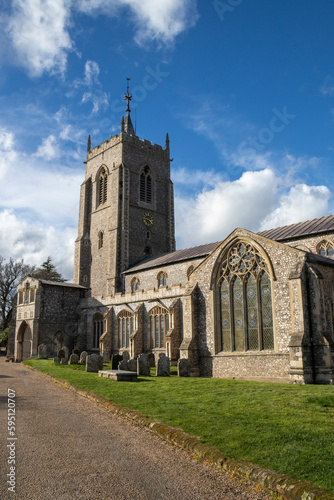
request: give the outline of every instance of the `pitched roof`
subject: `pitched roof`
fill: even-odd
[[[325,233],[334,231],[334,215],[330,215],[298,223],[276,228],[263,231],[258,233],[259,235],[273,240],[280,241],[288,240],[292,239],[296,239],[303,236],[310,235]]]
[[[205,257],[211,253],[221,242],[215,242],[177,251],[161,255],[157,257],[151,257],[144,260],[136,264],[132,267],[126,270],[123,274],[131,273],[154,267],[160,267],[165,265],[183,261],[190,260],[196,258]]]
[[[75,288],[86,289],[86,288],[80,285],[74,283],[62,282],[51,281],[40,279],[39,282],[45,285],[59,286],[71,288]]]

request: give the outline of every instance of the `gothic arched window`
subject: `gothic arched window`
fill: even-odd
[[[168,332],[170,324],[170,315],[167,309],[160,307],[154,307],[149,314],[150,345],[151,348],[164,348],[165,338],[166,332]]]
[[[157,277],[158,284],[158,288],[166,286],[167,282],[167,274],[164,272],[160,272]]]
[[[228,251],[227,256],[221,265],[218,280],[219,289],[220,339],[221,351],[270,350],[274,349],[273,319],[272,314],[271,283],[266,262],[255,247],[245,242],[239,242]]]
[[[153,203],[152,202],[152,175],[150,171],[149,167],[146,166],[142,171],[140,175],[140,201],[149,204]]]
[[[92,344],[92,348],[94,348],[98,349],[99,347],[99,341],[101,336],[103,332],[103,323],[104,323],[102,314],[98,313],[96,313],[93,318],[93,327]]]
[[[134,327],[134,319],[132,314],[128,311],[122,311],[118,316],[118,348],[130,348],[130,336],[132,335]]]
[[[324,240],[318,244],[317,249],[317,253],[322,256],[328,257],[332,259],[334,259],[334,245],[332,242],[325,240]]]
[[[97,201],[98,199],[97,206],[103,205],[102,204],[106,203],[107,199],[107,191],[108,177],[107,172],[105,168],[102,168],[102,169],[99,175],[97,183],[98,184]]]
[[[139,290],[140,280],[136,277],[134,277],[131,281],[131,293],[134,293]]]

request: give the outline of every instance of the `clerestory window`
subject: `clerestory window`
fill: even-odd
[[[243,351],[270,350],[274,349],[274,340],[272,306],[271,289],[271,283],[266,262],[257,250],[251,245],[245,242],[240,242],[229,250],[226,258],[221,265],[218,279],[220,323],[220,339],[221,351]]]
[[[158,288],[163,287],[165,287],[167,284],[167,274],[164,272],[160,272],[157,277],[158,284]]]
[[[134,277],[131,281],[131,293],[134,293],[139,290],[140,282],[140,280],[136,277]]]
[[[332,259],[334,259],[334,245],[332,242],[325,240],[324,240],[318,244],[317,248],[317,252],[319,255],[328,257]]]
[[[146,166],[142,171],[140,175],[140,201],[149,204],[153,203],[152,202],[152,176],[149,167]]]

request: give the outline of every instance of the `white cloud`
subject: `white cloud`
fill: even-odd
[[[267,169],[259,171],[247,171],[237,180],[230,182],[220,182],[210,189],[205,189],[198,195],[188,198],[176,197],[176,231],[178,248],[182,248],[210,242],[223,240],[234,228],[241,227],[256,232],[264,229],[298,222],[321,216],[327,213],[329,199],[331,194],[328,188],[324,186],[309,186],[302,184],[290,185],[288,189],[284,186],[280,186],[280,180],[272,170]]]
[[[329,190],[326,186],[309,186],[305,184],[297,184],[299,185],[292,186],[288,193],[281,196],[278,207],[263,220],[260,227],[261,230],[273,228],[311,219],[324,215],[328,209],[328,204],[331,194]]]
[[[79,0],[77,8],[87,14],[93,14],[101,11],[108,15],[117,15],[121,7],[128,7],[132,11],[137,31],[135,37],[136,42],[139,44],[154,40],[164,43],[172,43],[181,32],[195,24],[198,18],[195,0],[155,0]]]
[[[15,162],[16,158],[16,153],[13,148],[14,144],[14,135],[10,132],[5,129],[0,127],[0,179],[2,179],[6,174],[8,170],[10,164]]]
[[[101,92],[94,92],[96,93],[89,92],[85,92],[83,95],[81,102],[84,103],[91,102],[93,105],[92,114],[96,114],[100,109],[102,106],[105,110],[108,106],[109,102],[108,96],[106,93],[99,91]]]
[[[43,139],[42,143],[38,148],[35,154],[35,156],[42,158],[48,161],[52,160],[59,157],[60,156],[59,149],[59,148],[56,137],[53,135],[51,135],[44,139]]]
[[[3,209],[0,213],[0,255],[6,259],[12,258],[17,259],[23,259],[26,264],[39,266],[46,260],[48,256],[52,256],[53,261],[59,271],[63,276],[71,281],[73,277],[73,265],[74,243],[77,231],[73,228],[63,228],[61,236],[58,229],[51,225],[45,225],[39,222],[30,222],[21,217],[16,216],[13,210]]]
[[[320,89],[320,92],[324,95],[328,95],[333,96],[334,94],[334,84],[333,79],[329,76],[327,76],[324,83]]]
[[[6,258],[11,256],[18,259],[24,258],[26,263],[40,265],[50,254],[58,268],[67,278],[72,279],[73,265],[73,246],[77,231],[77,224],[79,189],[84,173],[73,168],[62,166],[49,162],[46,170],[44,158],[40,159],[36,154],[30,156],[15,149],[15,137],[10,131],[0,128],[0,151],[5,150],[6,171],[0,168],[2,175],[0,186],[0,254]],[[13,183],[13,172],[17,171],[20,164],[20,175],[16,175]]]
[[[69,24],[70,14],[70,0],[13,0],[13,13],[9,21],[8,28],[8,32],[18,56],[20,64],[26,68],[31,76],[41,76],[44,72],[61,73],[65,71],[67,60],[67,53],[72,47],[72,43],[67,29]]]
[[[208,171],[198,170],[192,170],[190,175],[186,168],[183,167],[172,170],[172,179],[174,183],[188,186],[190,185],[194,186],[199,185],[204,185],[208,187],[216,186],[215,185],[223,180],[223,176],[213,170]]]
[[[99,83],[98,77],[100,72],[99,66],[97,62],[93,61],[87,60],[85,64],[85,81],[86,85],[91,86],[95,83]]]

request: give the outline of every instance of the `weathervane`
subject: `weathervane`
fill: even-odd
[[[131,112],[130,107],[130,102],[132,98],[132,95],[129,94],[129,84],[130,78],[127,78],[127,92],[124,97],[124,101],[125,100],[127,101],[127,105],[126,112],[128,114]]]

